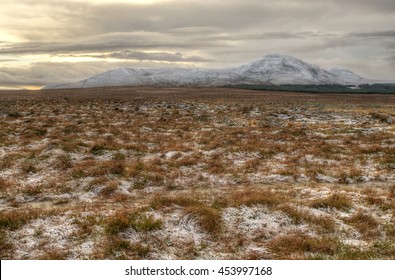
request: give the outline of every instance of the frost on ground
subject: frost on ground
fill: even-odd
[[[227,89],[204,89],[110,88],[102,89],[31,92],[0,92],[0,252],[2,259],[395,259],[395,126],[391,121],[395,115],[395,98],[391,96],[369,95],[325,95],[255,92]]]

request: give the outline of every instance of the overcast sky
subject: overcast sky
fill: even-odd
[[[49,83],[72,82],[117,67],[198,67],[213,68],[239,65],[272,53],[289,54],[324,68],[337,67],[348,68],[357,74],[370,78],[395,80],[395,0],[278,0],[274,1],[258,0],[214,0],[210,1],[194,0],[175,1],[171,0],[71,0],[67,1],[53,0],[1,0],[0,17],[0,88],[15,87],[38,87]]]

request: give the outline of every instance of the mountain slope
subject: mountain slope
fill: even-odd
[[[119,68],[111,70],[75,83],[51,85],[46,86],[45,89],[76,88],[85,88],[109,86],[220,86],[241,84],[252,85],[313,84],[339,84],[341,85],[369,83],[369,80],[360,77],[345,69],[335,68],[327,71],[320,68],[319,66],[310,64],[291,56],[273,54],[243,65],[238,67],[218,69],[185,69],[177,68],[143,69]]]

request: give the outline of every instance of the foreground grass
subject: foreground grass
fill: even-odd
[[[228,89],[107,89],[99,91],[94,89],[79,92],[67,91],[52,92],[50,97],[26,93],[25,98],[7,93],[0,94],[0,252],[3,259],[320,259],[395,259],[395,218],[395,128],[391,121],[395,114],[393,98],[376,96],[337,96],[244,92]]]

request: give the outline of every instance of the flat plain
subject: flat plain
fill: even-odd
[[[395,259],[395,95],[359,94],[317,94],[268,92],[215,88],[99,88],[95,89],[31,91],[0,91],[0,259]]]

